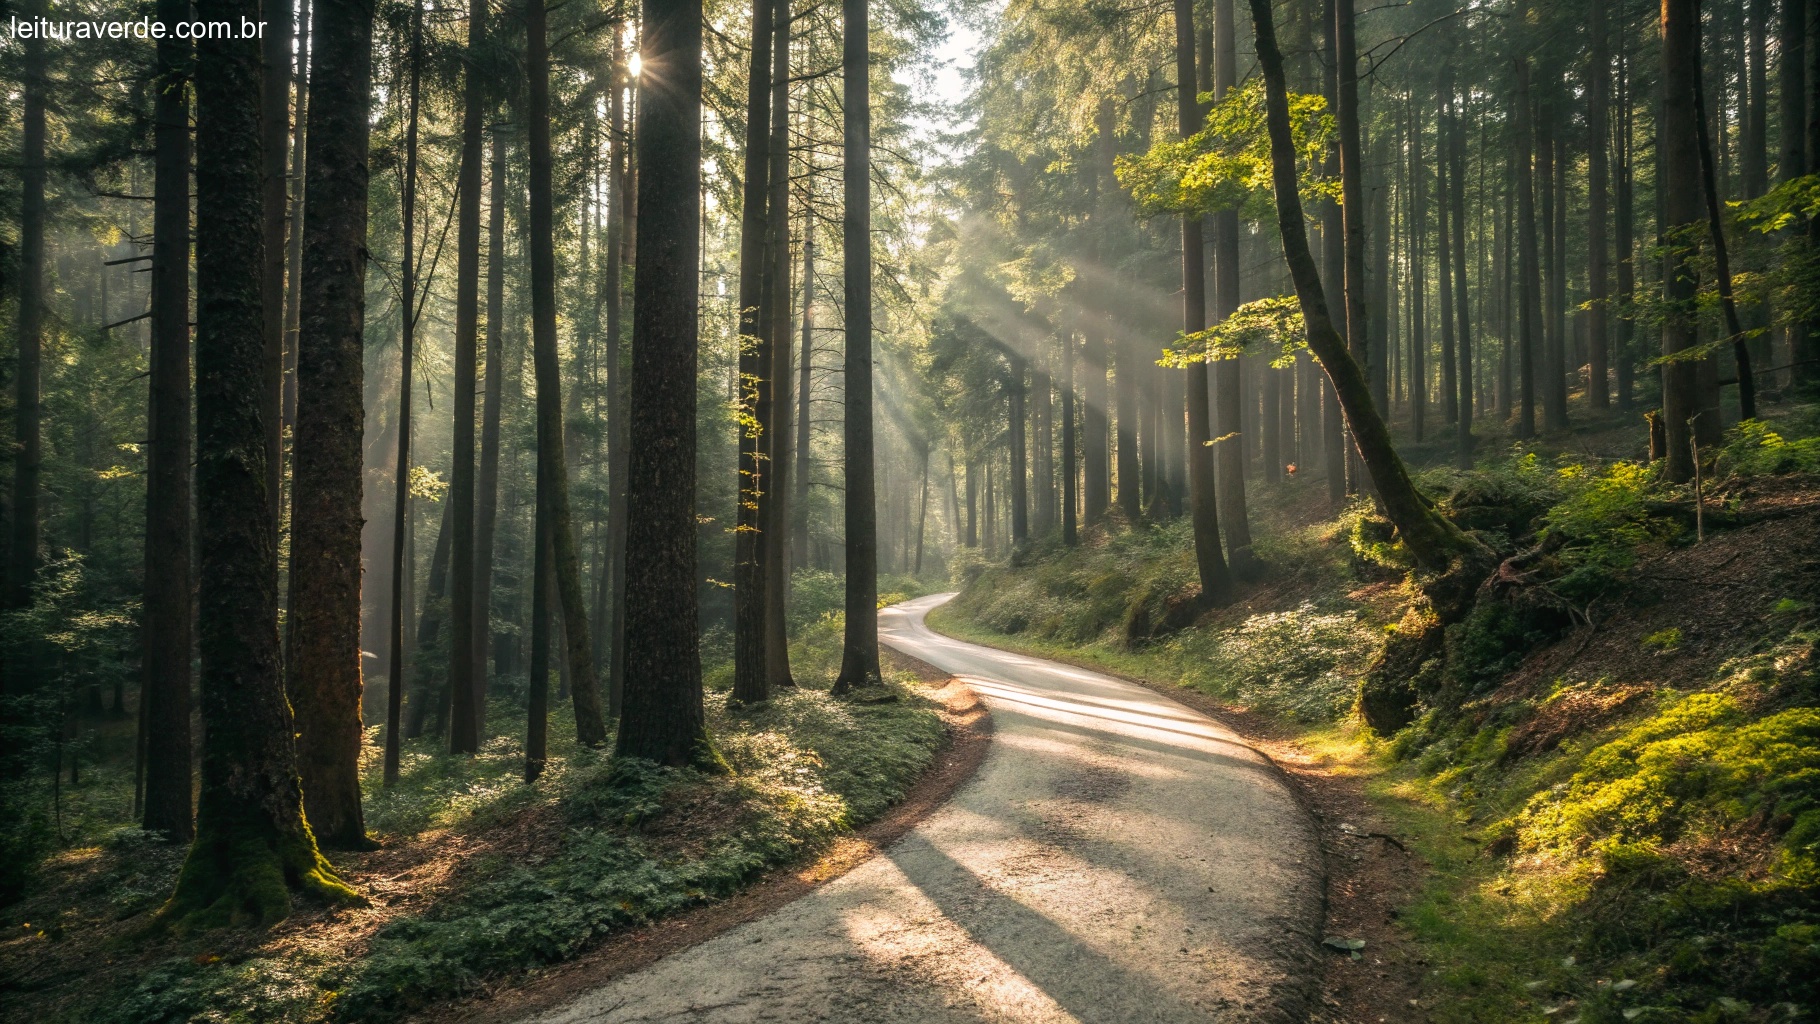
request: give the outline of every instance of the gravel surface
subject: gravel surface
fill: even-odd
[[[543,1024],[682,1021],[1055,1022],[1291,1021],[1304,1019],[1318,988],[1322,882],[1315,829],[1274,767],[1225,726],[1145,688],[1085,670],[952,640],[929,631],[923,616],[950,595],[937,595],[881,611],[880,636],[888,646],[964,679],[989,704],[995,724],[987,761],[951,801],[879,856],[785,908],[597,988],[534,1020]]]

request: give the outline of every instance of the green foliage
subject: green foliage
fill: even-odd
[[[1205,657],[1206,671],[1183,679],[1186,684],[1281,720],[1307,724],[1335,722],[1351,713],[1358,691],[1357,679],[1379,647],[1380,639],[1352,610],[1323,613],[1307,602],[1294,610],[1250,616],[1236,626],[1205,636],[1187,632],[1169,642],[1184,654],[1199,653]]]
[[[1142,215],[1209,213],[1234,209],[1250,220],[1270,220],[1274,215],[1273,178],[1262,81],[1256,78],[1233,90],[1211,108],[1204,128],[1186,140],[1162,140],[1142,155],[1117,157],[1116,172],[1120,184],[1132,195]],[[1318,173],[1335,127],[1324,96],[1292,92],[1289,97],[1291,128],[1295,141],[1304,199],[1337,198],[1337,184]]]
[[[1298,300],[1292,294],[1256,300],[1243,304],[1222,322],[1202,331],[1181,335],[1175,346],[1165,351],[1161,365],[1178,368],[1197,362],[1236,358],[1247,353],[1261,351],[1271,353],[1271,365],[1280,368],[1291,364],[1297,352],[1306,348],[1305,330]]]
[[[510,810],[552,816],[556,826],[538,831],[544,842],[521,857],[488,856],[466,868],[456,892],[422,915],[396,920],[376,933],[363,956],[335,963],[304,956],[262,957],[230,964],[177,958],[147,973],[135,990],[96,1019],[121,1022],[254,1019],[293,1022],[389,1019],[431,1001],[473,991],[488,980],[568,958],[614,932],[731,894],[763,870],[813,853],[850,827],[875,817],[901,798],[944,743],[944,728],[925,701],[901,689],[895,701],[858,704],[797,688],[756,707],[729,710],[724,693],[708,695],[710,720],[730,775],[604,758],[560,745],[537,790],[518,785],[509,801],[493,796],[490,816],[463,802],[471,790],[488,788],[484,772],[443,793],[454,814],[412,815],[413,822],[501,822]],[[453,781],[461,773],[442,771],[436,777]]]
[[[1619,573],[1634,565],[1643,544],[1677,537],[1682,529],[1676,522],[1651,516],[1653,481],[1648,467],[1638,463],[1617,460],[1598,473],[1576,463],[1559,471],[1567,497],[1542,516],[1542,538],[1559,544],[1558,560],[1565,571],[1551,586],[1567,600],[1585,603],[1608,588]]]
[[[1797,472],[1813,473],[1820,472],[1820,435],[1789,440],[1761,420],[1746,420],[1728,432],[1722,457],[1735,473],[1747,476],[1783,474]]]

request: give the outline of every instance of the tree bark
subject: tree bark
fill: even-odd
[[[804,241],[801,352],[798,368],[794,491],[791,502],[793,567],[806,569],[809,565],[809,513],[808,504],[811,462],[812,422],[811,418],[814,311],[814,216],[812,211],[805,209],[803,236]]]
[[[1702,78],[1696,65],[1694,88],[1695,123],[1697,128],[1702,192],[1710,242],[1715,262],[1715,276],[1734,355],[1739,397],[1741,419],[1748,420],[1757,418],[1755,383],[1750,350],[1747,345],[1733,292],[1728,250],[1723,230],[1720,189],[1715,175],[1712,145],[1707,130]],[[1695,47],[1695,60],[1699,61],[1699,48]]]
[[[870,41],[867,0],[842,0],[843,36],[843,207],[844,305],[846,323],[844,449],[846,580],[842,664],[834,688],[837,693],[881,682],[877,638],[877,555],[872,399],[872,278],[870,187]]]
[[[1513,102],[1516,146],[1519,270],[1521,289],[1519,325],[1518,362],[1521,393],[1518,424],[1515,433],[1518,438],[1531,438],[1536,434],[1536,333],[1539,326],[1541,304],[1532,161],[1534,137],[1529,91],[1529,59],[1520,55],[1515,62],[1516,92]]]
[[[145,737],[144,830],[165,833],[173,841],[188,841],[193,834],[191,709],[194,582],[192,564],[191,481],[192,404],[189,311],[190,215],[190,150],[188,86],[192,44],[174,37],[174,24],[189,19],[189,0],[160,0],[157,13],[168,32],[156,44],[158,76],[154,106],[154,187],[149,430],[151,441],[148,474],[143,621],[142,717]]]
[[[1064,544],[1071,546],[1078,544],[1077,430],[1076,426],[1074,356],[1076,342],[1073,333],[1064,333],[1062,337],[1062,352],[1060,385],[1062,430],[1061,482],[1062,532]]]
[[[672,765],[713,762],[714,757],[705,724],[697,634],[695,480],[701,158],[701,74],[702,8],[700,0],[642,0],[642,82],[637,109],[638,215],[643,222],[637,237],[629,433],[628,520],[625,585],[624,690],[617,754]]]
[[[264,220],[262,225],[265,241],[262,287],[264,296],[265,381],[263,393],[266,402],[268,491],[273,495],[273,529],[276,534],[283,512],[275,497],[282,495],[285,319],[286,222],[289,211],[286,144],[290,136],[290,97],[292,49],[292,13],[290,0],[265,0],[260,9],[265,24],[262,58],[264,65],[261,81]],[[292,223],[292,230],[301,230],[301,223]]]
[[[1589,302],[1587,316],[1589,343],[1588,395],[1592,408],[1602,411],[1610,407],[1609,372],[1610,368],[1608,310],[1610,300],[1607,231],[1609,172],[1607,156],[1610,63],[1605,6],[1593,4],[1588,13],[1589,48],[1586,69],[1588,156],[1588,209],[1587,230]]]
[[[1418,444],[1424,439],[1428,394],[1426,297],[1427,293],[1426,269],[1427,197],[1422,149],[1424,130],[1422,111],[1416,108],[1410,134],[1409,178],[1410,182],[1410,261],[1411,265],[1410,328],[1410,394],[1413,437]]]
[[[1082,512],[1085,525],[1090,528],[1102,522],[1111,504],[1109,413],[1111,408],[1108,384],[1107,344],[1097,324],[1089,324],[1082,332],[1082,357],[1085,369],[1082,388],[1083,492]]]
[[[771,65],[775,0],[752,0],[739,264],[738,356],[740,424],[734,567],[734,675],[732,699],[749,704],[766,700],[765,555],[760,520],[765,475],[763,426],[770,418],[770,338],[766,332],[770,299],[767,280]]]
[[[5,608],[21,609],[30,605],[39,562],[39,497],[42,454],[40,384],[43,331],[47,159],[46,144],[47,61],[44,40],[34,37],[24,42],[21,125],[19,280],[16,318],[15,393],[11,555],[8,566]],[[34,0],[38,11],[48,10],[44,0]]]
[[[764,671],[767,689],[795,686],[791,671],[787,630],[787,610],[790,576],[790,448],[791,426],[792,287],[789,204],[790,125],[789,116],[791,0],[774,0],[771,83],[767,229],[769,365],[764,368],[770,403],[770,418],[762,436],[766,454],[760,540],[764,547],[763,578],[765,649]]]
[[[263,224],[259,41],[252,39],[208,39],[196,46],[197,324],[197,485],[201,564],[199,629],[204,740],[196,838],[160,920],[183,931],[252,921],[264,926],[289,915],[292,889],[338,901],[358,900],[321,857],[305,816],[292,738],[293,722],[282,679],[277,621],[277,559],[271,526],[274,495],[268,490],[262,290]],[[327,2],[319,16],[318,51],[323,77],[350,85],[345,96],[363,108],[371,10],[356,3]],[[237,22],[258,18],[254,0],[206,0],[196,10],[197,18]]]
[[[608,547],[610,566],[608,673],[608,714],[616,719],[620,716],[624,689],[625,584],[629,455],[628,397],[625,379],[625,360],[622,354],[624,269],[627,227],[634,202],[629,171],[629,141],[625,119],[625,96],[632,86],[625,74],[626,64],[616,43],[611,71],[612,93],[609,102],[610,131],[614,140],[609,174],[612,199],[608,214],[607,297],[608,424],[610,495]]]
[[[474,676],[477,692],[485,694],[489,658],[494,638],[491,623],[495,554],[498,525],[498,495],[501,430],[504,402],[506,319],[504,291],[506,181],[508,177],[504,131],[495,129],[492,137],[487,257],[486,351],[484,358],[484,390],[476,502],[474,581]]]
[[[1697,223],[1701,216],[1697,120],[1694,107],[1700,33],[1698,0],[1663,0],[1661,11],[1663,109],[1658,134],[1665,176],[1663,184],[1664,223],[1661,230],[1666,240],[1673,230]],[[1705,412],[1699,408],[1696,361],[1680,357],[1661,366],[1663,396],[1662,417],[1666,446],[1667,478],[1677,484],[1693,478],[1692,418]],[[1698,344],[1698,327],[1693,308],[1698,285],[1697,272],[1681,240],[1665,245],[1663,268],[1663,300],[1666,308],[1662,329],[1662,356],[1671,357]]]
[[[1472,362],[1471,319],[1468,302],[1468,264],[1466,240],[1465,199],[1466,169],[1464,129],[1461,124],[1462,110],[1456,107],[1450,94],[1448,108],[1452,193],[1453,236],[1455,247],[1455,309],[1457,325],[1458,387],[1456,433],[1456,467],[1465,470],[1472,469],[1475,443],[1472,431],[1474,400],[1474,380]]]
[[[457,188],[457,262],[455,306],[450,487],[444,499],[450,503],[451,548],[449,681],[450,689],[449,749],[453,753],[474,753],[479,749],[485,686],[477,686],[474,668],[475,649],[475,418],[480,278],[480,248],[486,89],[483,72],[476,64],[487,42],[487,0],[470,0],[464,66],[464,100]]]
[[[1223,527],[1232,571],[1247,572],[1254,560],[1248,518],[1246,484],[1246,448],[1242,416],[1245,400],[1240,359],[1223,359],[1213,366],[1216,417],[1212,434],[1221,439],[1212,446],[1217,463],[1218,517]],[[1237,209],[1214,213],[1213,319],[1218,322],[1233,314],[1240,302],[1239,222]],[[1235,6],[1233,0],[1214,0],[1212,91],[1217,103],[1237,84],[1235,33]],[[1259,375],[1275,382],[1275,371],[1263,364]],[[1191,424],[1191,485],[1194,438]],[[1281,463],[1266,455],[1280,468]]]
[[[1007,437],[1010,465],[1009,493],[1011,504],[1011,544],[1014,551],[1022,548],[1030,538],[1027,484],[1027,433],[1026,428],[1027,364],[1023,356],[1007,352],[1008,374],[1006,385],[1008,422]]]
[[[387,688],[387,716],[384,742],[383,781],[389,787],[398,781],[401,740],[406,617],[407,529],[410,507],[411,428],[416,300],[415,225],[422,45],[422,7],[412,6],[408,105],[401,217],[402,254],[400,284],[401,329],[400,336],[400,388],[394,485],[392,573],[390,600],[390,645]]]
[[[309,111],[306,187],[309,201],[305,223],[291,527],[288,688],[296,717],[297,755],[308,819],[321,844],[344,848],[369,848],[360,804],[359,753],[362,741],[360,619],[364,406],[364,318],[368,172],[368,92],[371,74],[372,7],[363,0],[343,0],[318,7]],[[199,196],[210,194],[198,180]]]
[[[572,523],[564,450],[561,386],[556,333],[556,272],[553,243],[552,155],[550,137],[549,57],[545,35],[546,11],[542,0],[530,0],[526,9],[527,40],[530,256],[534,371],[537,385],[536,418],[540,493],[538,506],[545,516],[562,616],[561,633],[572,680],[572,694],[578,743],[592,747],[602,745],[606,737],[578,555]]]

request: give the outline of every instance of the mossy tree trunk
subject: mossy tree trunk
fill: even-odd
[[[368,846],[361,809],[358,760],[362,739],[360,630],[365,272],[368,181],[368,90],[370,85],[372,5],[359,0],[323,3],[317,10],[306,163],[307,208],[300,322],[290,570],[288,688],[296,715],[297,755],[310,822],[324,844],[348,848]]]
[[[269,924],[289,914],[293,890],[339,900],[357,899],[320,855],[305,817],[292,739],[293,720],[281,678],[277,618],[277,560],[271,525],[273,495],[268,491],[262,321],[262,193],[259,41],[206,40],[197,45],[196,77],[197,211],[197,484],[201,564],[199,624],[204,742],[196,838],[160,921],[183,930],[238,923]],[[370,7],[329,1],[318,9],[319,67],[330,78],[343,72],[353,42],[364,55]],[[197,18],[235,22],[259,17],[254,0],[206,0],[196,6]],[[365,87],[347,91],[364,101]]]

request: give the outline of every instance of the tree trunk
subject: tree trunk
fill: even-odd
[[[1309,345],[1331,382],[1386,513],[1420,568],[1429,573],[1444,574],[1462,557],[1484,555],[1482,548],[1443,516],[1417,490],[1393,444],[1384,422],[1372,407],[1364,375],[1348,352],[1333,324],[1318,271],[1308,247],[1299,193],[1282,57],[1275,38],[1271,0],[1250,0],[1256,35],[1257,51],[1264,78],[1276,204],[1285,257],[1293,278],[1306,325]]]
[[[1061,492],[1063,542],[1072,547],[1078,543],[1077,479],[1077,440],[1075,406],[1074,348],[1076,344],[1074,334],[1065,332],[1062,337],[1062,352],[1060,386],[1062,433]]]
[[[477,687],[474,668],[475,636],[475,416],[480,278],[481,206],[483,179],[486,83],[477,63],[487,43],[487,6],[484,0],[471,0],[468,13],[461,148],[457,185],[457,263],[455,306],[450,486],[444,500],[450,502],[452,538],[449,622],[450,752],[472,754],[479,749],[485,687]]]
[[[1750,351],[1747,345],[1733,292],[1728,250],[1723,230],[1720,189],[1716,179],[1711,141],[1707,131],[1702,79],[1697,66],[1694,78],[1695,123],[1697,128],[1702,192],[1710,242],[1715,263],[1715,277],[1734,355],[1741,419],[1748,420],[1757,418],[1755,385]],[[1695,61],[1699,61],[1699,48],[1695,46]],[[1718,407],[1710,406],[1716,419]]]
[[[1049,356],[1045,342],[1039,342],[1035,359],[1031,365],[1031,480],[1034,493],[1032,505],[1032,532],[1039,537],[1047,535],[1055,526],[1055,490],[1053,456],[1054,449],[1052,383],[1048,364]]]
[[[1253,561],[1245,479],[1246,451],[1242,415],[1245,399],[1239,359],[1223,359],[1213,365],[1216,416],[1212,434],[1221,439],[1212,446],[1217,465],[1218,518],[1223,526],[1232,571],[1248,571]],[[1232,314],[1240,303],[1239,219],[1237,209],[1214,213],[1213,319],[1218,323]],[[1234,0],[1214,0],[1212,90],[1216,103],[1237,85]],[[1276,373],[1266,365],[1260,365],[1260,377],[1275,382]],[[1191,423],[1190,438],[1191,475],[1196,444]]]
[[[1535,194],[1532,166],[1534,139],[1529,91],[1529,59],[1521,55],[1515,62],[1516,92],[1513,102],[1516,147],[1519,271],[1521,290],[1519,325],[1518,359],[1521,396],[1516,438],[1531,438],[1536,434],[1536,334],[1539,326],[1541,306],[1535,211]]]
[[[47,165],[46,124],[47,61],[44,40],[34,37],[24,43],[21,135],[19,277],[16,317],[15,393],[11,555],[8,566],[5,608],[22,609],[32,604],[32,589],[39,563],[39,497],[42,454],[40,392],[41,356],[43,341],[46,192]],[[46,10],[45,0],[35,0],[39,11]]]
[[[1627,53],[1621,50],[1619,57],[1619,78],[1621,93],[1618,155],[1620,164],[1616,177],[1616,208],[1614,212],[1614,241],[1617,254],[1617,307],[1627,312],[1618,319],[1614,350],[1617,407],[1620,413],[1630,412],[1634,388],[1634,369],[1633,338],[1635,331],[1635,317],[1629,313],[1635,293],[1634,196],[1634,160],[1632,152],[1631,109]]]
[[[1436,201],[1438,216],[1437,243],[1441,341],[1440,359],[1441,363],[1443,422],[1454,426],[1457,432],[1459,383],[1456,376],[1457,371],[1453,280],[1454,248],[1452,240],[1451,201],[1450,193],[1459,183],[1449,181],[1452,171],[1450,156],[1448,101],[1445,91],[1451,87],[1444,85],[1437,114],[1435,163]]]
[[[309,112],[306,188],[308,194],[301,304],[291,527],[288,688],[296,717],[297,755],[308,819],[319,843],[340,848],[369,848],[360,803],[359,754],[362,741],[360,623],[364,402],[364,317],[368,174],[368,91],[371,74],[372,9],[359,3],[323,3],[318,12]],[[198,177],[198,195],[211,195]]]
[[[508,175],[504,131],[494,130],[492,142],[490,198],[488,217],[486,334],[483,405],[476,501],[474,588],[474,678],[478,694],[486,691],[488,657],[493,644],[491,621],[494,570],[498,514],[498,486],[505,371],[504,358],[506,312],[504,296],[506,179]]]
[[[527,38],[530,256],[534,369],[537,387],[536,417],[540,492],[539,507],[545,515],[562,617],[561,634],[570,671],[578,744],[593,747],[604,743],[606,736],[571,511],[565,465],[560,371],[557,348],[551,142],[550,133],[549,58],[545,35],[546,13],[542,0],[530,0],[526,9]]]
[[[528,670],[527,721],[525,775],[527,783],[535,782],[547,762],[549,691],[549,661],[551,620],[550,607],[553,588],[551,577],[551,546],[548,528],[550,517],[541,499],[548,489],[540,484],[544,465],[540,459],[537,469],[540,479],[538,504],[533,516],[532,594],[530,639],[531,647]]]
[[[1409,179],[1410,183],[1410,261],[1411,265],[1410,330],[1410,393],[1413,437],[1419,444],[1424,438],[1428,393],[1426,314],[1427,283],[1426,276],[1427,191],[1424,180],[1426,164],[1422,155],[1424,128],[1421,110],[1416,108],[1410,134]]]
[[[268,490],[273,497],[273,529],[276,534],[283,513],[276,497],[282,494],[285,318],[286,221],[289,210],[286,145],[290,135],[290,100],[292,45],[292,13],[290,0],[266,0],[260,7],[266,30],[262,42],[263,71],[261,80],[264,231],[265,244],[262,283],[264,299],[265,383],[262,393],[266,405]],[[292,230],[301,230],[302,224],[294,223]]]
[[[305,160],[308,96],[308,77],[311,34],[310,0],[301,0],[298,6],[297,39],[293,83],[295,101],[290,158],[290,200],[289,221],[292,226],[288,242],[288,282],[285,291],[284,322],[285,334],[281,416],[281,434],[291,432],[295,426],[297,353],[301,318],[302,230],[305,199]],[[280,491],[281,508],[288,507],[288,496]],[[281,486],[288,486],[287,474],[280,472]]]
[[[701,74],[702,8],[700,0],[642,0],[642,86],[637,107],[638,215],[643,222],[637,238],[629,425],[628,524],[625,563],[624,689],[617,754],[672,765],[711,762],[714,757],[705,725],[697,631],[695,481],[701,159]]]
[[[1201,602],[1221,606],[1230,600],[1232,581],[1221,547],[1215,453],[1210,428],[1208,364],[1205,360],[1192,363],[1187,374],[1188,505],[1191,517]],[[1194,135],[1205,120],[1196,95],[1195,41],[1192,0],[1174,0],[1178,129],[1184,139]],[[1181,267],[1183,291],[1183,331],[1193,335],[1206,328],[1206,276],[1202,218],[1197,214],[1181,218]],[[1226,446],[1242,467],[1243,449],[1230,441]],[[1239,413],[1235,394],[1230,405],[1233,418]],[[1222,416],[1228,412],[1222,402]]]
[[[292,888],[340,902],[357,900],[320,855],[304,812],[292,738],[293,722],[281,674],[277,614],[277,561],[266,467],[265,346],[262,303],[263,229],[259,42],[253,39],[209,39],[196,46],[197,258],[197,483],[201,563],[199,628],[204,742],[196,838],[160,920],[184,931],[252,921],[264,926],[289,915]],[[318,31],[319,77],[340,82],[351,106],[365,107],[370,8],[330,1],[324,5]],[[258,18],[254,0],[207,0],[196,7],[197,18],[237,22]],[[334,210],[333,188],[324,204]]]
[[[844,305],[846,326],[844,443],[846,576],[843,660],[834,688],[838,692],[881,682],[877,638],[877,553],[872,400],[872,279],[870,188],[870,57],[868,0],[842,0],[843,32],[843,202]]]
[[[400,341],[401,369],[394,488],[392,572],[390,600],[390,642],[383,772],[384,784],[389,787],[399,779],[405,648],[404,625],[408,610],[405,601],[406,579],[410,567],[406,559],[407,529],[410,507],[411,426],[416,314],[416,232],[415,225],[422,45],[422,7],[412,6],[408,105],[401,217],[402,253],[400,287],[401,326]]]
[[[1608,313],[1610,298],[1606,227],[1609,173],[1607,158],[1610,69],[1605,6],[1593,4],[1588,13],[1589,47],[1586,75],[1588,154],[1588,206],[1587,229],[1589,302],[1587,316],[1589,343],[1588,395],[1592,408],[1602,411],[1610,407],[1608,376],[1610,367]]]
[[[1456,467],[1466,471],[1472,468],[1475,442],[1472,432],[1474,400],[1474,383],[1468,290],[1468,265],[1466,239],[1465,200],[1466,169],[1465,150],[1465,134],[1460,122],[1462,110],[1454,107],[1450,84],[1450,95],[1447,109],[1451,159],[1453,235],[1455,247],[1455,309],[1457,320],[1458,387],[1456,433]],[[1465,106],[1463,96],[1459,106]]]
[[[174,23],[189,20],[189,0],[160,0],[157,13],[168,33],[156,43],[160,87],[154,99],[155,134],[149,433],[152,443],[149,457],[142,640],[143,648],[142,718],[145,740],[143,829],[167,834],[172,841],[188,841],[193,834],[191,709],[193,606],[191,495],[191,375],[189,307],[190,219],[190,155],[188,83],[192,44],[174,37]]]
[[[792,297],[789,202],[790,123],[789,116],[791,0],[774,0],[771,83],[767,229],[769,365],[764,368],[771,416],[762,436],[766,454],[760,540],[764,547],[763,574],[765,649],[764,671],[768,688],[794,686],[789,657],[787,624],[790,572],[790,484]]]
[[[625,96],[631,85],[625,73],[626,65],[616,44],[610,76],[613,91],[609,101],[610,128],[613,140],[609,175],[612,200],[608,215],[607,294],[608,425],[610,494],[607,555],[610,561],[609,658],[607,695],[609,716],[620,717],[624,688],[625,583],[629,454],[628,400],[622,351],[624,270],[628,216],[633,209],[625,116]]]
[[[1661,11],[1663,111],[1658,137],[1663,163],[1664,238],[1677,228],[1697,223],[1701,215],[1696,114],[1694,107],[1700,33],[1698,0],[1664,0]],[[1704,412],[1698,402],[1697,361],[1681,357],[1662,364],[1663,418],[1668,479],[1676,484],[1691,479],[1695,470],[1691,445],[1692,418]],[[1698,344],[1698,326],[1694,311],[1699,275],[1681,241],[1664,247],[1662,355],[1669,358]]]
[[[803,288],[800,362],[798,368],[794,490],[791,502],[793,568],[809,567],[809,513],[808,504],[811,462],[812,421],[812,369],[814,317],[814,213],[806,208],[803,233]]]
[[[1010,463],[1009,493],[1011,504],[1011,544],[1014,551],[1022,548],[1029,540],[1029,525],[1026,452],[1027,444],[1026,425],[1027,367],[1025,358],[1015,353],[1007,353],[1009,375],[1006,386],[1008,422],[1007,438]]]
[[[1081,351],[1086,373],[1082,388],[1083,492],[1083,521],[1089,529],[1103,521],[1111,502],[1109,414],[1111,408],[1108,384],[1108,353],[1106,341],[1098,325],[1090,324],[1083,332]]]
[[[734,562],[734,674],[732,699],[746,704],[766,700],[765,555],[760,519],[766,473],[763,427],[770,419],[770,349],[767,276],[771,68],[771,54],[775,0],[752,0],[739,264],[738,355],[740,426]]]
[[[1136,526],[1142,516],[1142,473],[1138,450],[1140,412],[1138,399],[1140,378],[1143,371],[1143,365],[1129,340],[1121,338],[1117,340],[1118,355],[1114,378],[1117,407],[1117,459],[1118,501],[1128,525]]]

